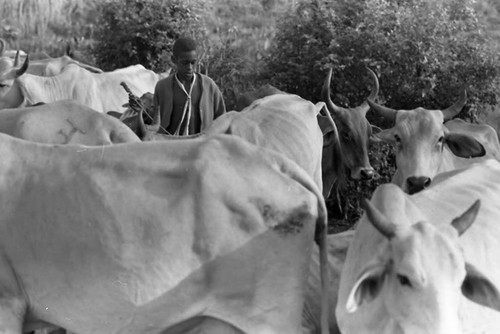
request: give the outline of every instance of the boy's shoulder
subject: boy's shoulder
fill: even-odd
[[[175,75],[168,75],[170,76],[161,79],[157,81],[156,86],[157,87],[167,87],[172,84],[174,76]]]
[[[209,76],[198,72],[197,74],[200,76],[201,80],[204,84],[212,85],[217,87],[217,86],[214,80],[210,77]]]

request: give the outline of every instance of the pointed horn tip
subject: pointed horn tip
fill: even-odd
[[[367,211],[368,205],[369,207],[369,202],[367,198],[362,198],[361,201],[360,205],[363,210],[366,211]]]
[[[333,70],[333,68],[331,67],[329,67],[328,72],[323,85],[323,90],[328,89],[329,89],[332,76]]]
[[[16,74],[18,77],[25,73],[28,68],[29,64],[29,54],[27,54],[24,62],[21,68],[17,69]]]
[[[470,210],[476,211],[480,209],[481,205],[481,199],[478,199],[471,205]]]
[[[451,224],[457,231],[459,236],[460,236],[472,225],[475,220],[481,205],[481,200],[477,199],[463,214],[453,220]]]
[[[368,72],[374,77],[378,79],[377,74],[370,68],[366,66],[367,67],[365,67]]]

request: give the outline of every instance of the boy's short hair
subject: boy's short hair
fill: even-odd
[[[173,49],[173,55],[176,56],[183,52],[187,52],[196,51],[197,46],[195,40],[189,37],[181,37],[174,42]]]

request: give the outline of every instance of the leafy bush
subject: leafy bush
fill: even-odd
[[[95,33],[96,42],[94,49],[97,64],[104,70],[110,70],[136,64],[141,64],[154,71],[161,72],[170,66],[170,59],[173,42],[180,36],[188,35],[202,42],[205,33],[199,21],[199,12],[202,7],[202,2],[196,1],[170,0],[127,0],[121,1],[109,0],[101,3],[99,10],[100,16],[98,27]]]
[[[208,57],[205,69],[207,73],[218,85],[224,97],[227,110],[234,110],[236,105],[236,99],[238,95],[255,88],[258,74],[255,70],[258,66],[255,62],[248,58],[247,48],[233,44],[237,35],[236,32],[233,36],[229,35],[225,37],[223,42],[212,46],[207,49],[207,53]]]
[[[268,80],[272,84],[282,90],[299,95],[306,99],[315,100],[319,99],[322,82],[326,74],[325,69],[325,63],[335,64],[336,57],[332,54],[328,57],[331,44],[335,39],[335,31],[333,23],[337,18],[332,10],[325,10],[324,6],[317,1],[304,1],[299,3],[295,10],[288,13],[278,22],[272,48],[266,58]]]
[[[473,8],[474,0],[443,0],[433,1],[411,0],[404,1],[386,0],[340,0],[335,2],[325,1],[302,1],[295,10],[285,15],[277,27],[275,46],[267,59],[268,71],[273,74],[270,79],[287,91],[297,93],[305,98],[319,99],[320,85],[326,64],[333,64],[335,81],[332,88],[341,104],[359,104],[365,95],[358,80],[365,76],[365,66],[379,70],[382,100],[393,108],[412,108],[418,106],[433,108],[447,106],[455,100],[462,87],[466,86],[470,94],[469,105],[496,104],[499,97],[499,85],[496,78],[500,75],[498,47],[483,34],[483,27]]]

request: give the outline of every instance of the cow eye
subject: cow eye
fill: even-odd
[[[444,136],[442,136],[438,139],[438,143],[443,143],[444,140]]]
[[[412,285],[408,277],[404,275],[398,274],[397,273],[397,278],[399,282],[402,286],[405,286],[412,287]]]
[[[394,136],[397,143],[400,143],[401,141],[400,137],[398,137],[400,136],[396,134],[395,136]]]
[[[7,87],[7,84],[0,84],[0,88],[2,88]]]
[[[351,141],[351,137],[349,133],[347,132],[342,132],[342,134],[341,134],[343,139],[346,141]]]

